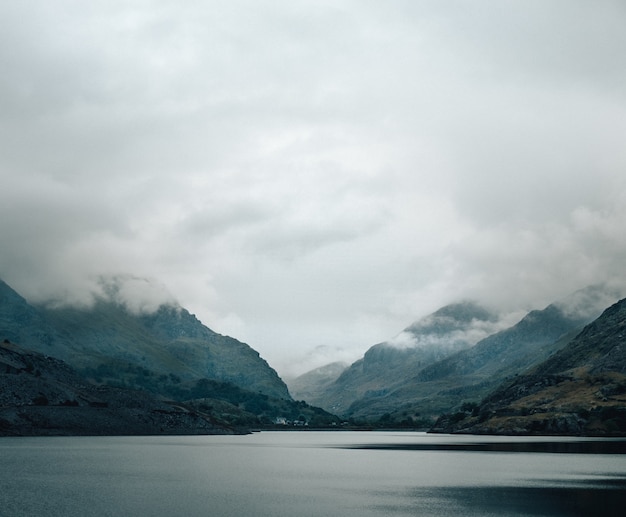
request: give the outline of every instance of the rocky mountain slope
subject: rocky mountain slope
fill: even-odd
[[[0,346],[0,436],[66,435],[227,434],[238,432],[233,427],[217,420],[208,413],[199,411],[184,404],[162,401],[145,392],[127,390],[104,386],[96,387],[83,378],[63,361],[33,352],[29,352],[5,340]]]
[[[249,346],[232,338],[220,335],[207,328],[185,309],[167,304],[149,313],[134,313],[124,305],[100,298],[91,308],[54,308],[32,305],[0,280],[0,340],[6,340],[6,349],[12,343],[19,343],[23,353],[38,357],[37,351],[49,362],[40,362],[39,372],[46,372],[45,366],[54,366],[51,378],[61,371],[59,365],[67,363],[75,370],[72,374],[64,373],[87,394],[57,400],[49,395],[51,387],[47,384],[40,390],[51,403],[42,405],[31,402],[38,397],[32,390],[32,385],[23,382],[27,375],[13,375],[5,379],[1,390],[17,394],[13,406],[25,407],[4,420],[21,429],[23,434],[37,434],[36,426],[29,430],[20,415],[50,414],[57,420],[68,405],[64,401],[89,400],[93,393],[103,393],[113,401],[107,401],[108,407],[117,409],[117,418],[125,411],[123,404],[146,409],[142,414],[150,413],[152,405],[163,399],[177,401],[157,410],[163,412],[175,407],[217,422],[227,422],[230,426],[254,428],[271,426],[274,421],[295,421],[321,427],[338,423],[338,418],[322,410],[292,399],[284,383],[273,369]],[[103,411],[95,412],[89,402],[79,410],[84,418],[95,420],[82,430],[73,420],[65,429],[70,434],[116,434],[115,415],[107,417],[107,422],[99,418]],[[149,422],[143,428],[137,427],[133,433],[144,434],[155,426]],[[55,433],[62,434],[62,424],[54,424]],[[43,419],[38,419],[44,430],[50,428]],[[187,422],[191,430],[195,424]]]
[[[541,362],[568,343],[585,325],[597,317],[606,306],[619,296],[611,290],[601,286],[595,286],[580,291],[541,310],[533,310],[513,326],[486,336],[473,346],[467,343],[458,351],[449,346],[456,336],[469,335],[467,328],[477,328],[477,322],[488,330],[490,319],[485,313],[472,314],[472,305],[466,306],[464,311],[456,304],[438,311],[424,321],[408,328],[413,332],[423,330],[422,341],[430,342],[432,347],[409,346],[400,348],[389,343],[374,346],[358,361],[347,370],[321,395],[315,399],[315,403],[346,418],[371,422],[381,419],[388,425],[396,423],[427,425],[442,414],[458,410],[464,403],[476,403],[507,378]],[[452,323],[454,314],[461,314],[457,323]],[[441,321],[454,325],[447,328]]]
[[[479,337],[486,335],[495,327],[497,319],[495,315],[476,303],[468,301],[449,305],[414,323],[393,339],[373,346],[357,361],[348,368],[331,384],[323,390],[313,394],[307,401],[343,416],[354,416],[352,409],[354,404],[363,401],[381,399],[396,390],[423,369],[458,351],[471,347]],[[365,419],[376,418],[387,412],[389,408],[384,407],[362,415]]]
[[[402,420],[413,414],[422,418],[433,419],[444,413],[456,410],[466,403],[476,403],[507,378],[545,360],[549,355],[565,346],[585,325],[597,317],[606,306],[606,300],[616,296],[602,287],[590,287],[577,292],[562,300],[553,303],[542,310],[533,310],[513,326],[484,338],[472,347],[454,354],[421,370],[407,380],[396,390],[381,398],[358,401],[351,407],[351,414],[358,418],[390,410],[393,419]]]
[[[605,310],[600,317],[588,325],[568,344],[545,361],[499,387],[479,404],[456,413],[441,418],[435,426],[435,431],[500,434],[565,434],[588,435],[626,435],[626,298]]]
[[[274,370],[251,347],[232,338],[215,333],[182,307],[161,305],[154,313],[134,313],[122,305],[102,298],[89,308],[32,306],[5,283],[0,280],[0,336],[29,349],[64,360],[83,374],[99,381],[112,382],[153,391],[161,391],[167,386],[206,378],[233,384],[241,388],[276,398],[290,399],[287,387]]]

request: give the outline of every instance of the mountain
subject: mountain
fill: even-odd
[[[164,402],[147,393],[103,386],[97,387],[89,383],[63,361],[34,352],[27,351],[5,340],[0,346],[0,436],[65,435],[88,435],[231,434],[237,431],[230,426],[215,420],[212,416],[180,403]]]
[[[345,362],[334,362],[314,369],[295,378],[286,380],[290,393],[295,400],[314,400],[324,392],[341,374],[348,366]]]
[[[15,291],[0,279],[0,337],[15,342],[21,342],[36,343],[40,345],[51,345],[53,341],[58,338],[54,329],[50,327],[38,310],[27,302],[24,298]]]
[[[626,298],[605,309],[601,316],[587,326],[563,348],[543,362],[499,387],[477,405],[464,407],[464,411],[442,417],[434,427],[434,431],[500,434],[563,434],[586,435],[626,435]]]
[[[91,308],[62,307],[56,308],[31,304],[0,280],[0,338],[5,338],[26,348],[62,359],[88,377],[121,383],[127,386],[159,391],[163,385],[195,381],[206,378],[233,384],[249,391],[259,392],[272,397],[290,399],[287,387],[274,370],[251,347],[232,338],[215,333],[182,307],[162,304],[154,313],[134,313],[122,304],[100,298]]]
[[[603,286],[593,286],[581,290],[540,310],[533,310],[513,326],[482,339],[475,346],[450,355],[415,372],[413,376],[404,379],[396,389],[379,397],[364,398],[353,403],[349,410],[349,417],[365,419],[381,414],[390,415],[392,421],[402,421],[408,418],[435,419],[441,414],[456,410],[466,403],[476,403],[507,378],[543,361],[553,353],[562,348],[588,323],[597,317],[608,304],[607,300],[616,300],[617,294]]]
[[[352,364],[331,384],[321,392],[311,394],[307,402],[343,416],[354,416],[352,409],[356,402],[383,398],[397,389],[408,379],[414,377],[417,372],[457,351],[468,348],[497,325],[497,317],[476,302],[466,301],[445,306],[434,313],[412,324],[391,340],[372,346],[361,359]],[[363,415],[366,419],[377,418],[389,410],[385,407]]]
[[[603,286],[592,286],[576,292],[564,299],[553,303],[542,310],[533,310],[514,326],[481,340],[476,346],[471,349],[452,356],[422,371],[416,378],[420,381],[431,381],[450,377],[471,376],[480,381],[497,376],[513,374],[531,365],[541,361],[561,345],[554,346],[559,339],[569,340],[568,334],[579,330],[582,326],[596,318],[607,305],[614,302],[617,295],[611,296]]]
[[[0,281],[0,340],[19,344],[22,350],[63,361],[73,368],[87,389],[109,390],[118,389],[115,396],[133,400],[130,404],[148,404],[140,401],[147,397],[177,401],[177,405],[233,426],[252,428],[271,426],[274,421],[293,421],[322,427],[337,424],[338,418],[322,410],[292,399],[284,382],[255,350],[233,338],[215,333],[182,307],[170,304],[161,306],[150,312],[133,311],[123,304],[102,297],[90,308],[63,307],[57,308],[30,304],[4,282]],[[108,434],[106,425],[99,433],[96,425],[94,434]],[[26,377],[13,376],[7,380],[12,382]],[[31,400],[28,390],[25,400]]]
[[[456,411],[466,403],[476,403],[506,379],[544,360],[571,341],[583,327],[597,317],[606,306],[618,299],[619,294],[604,286],[593,286],[581,290],[540,310],[533,310],[513,326],[496,332],[497,318],[475,303],[452,304],[413,324],[393,340],[372,347],[321,394],[307,401],[358,422],[380,423],[386,425],[430,426],[442,414]]]

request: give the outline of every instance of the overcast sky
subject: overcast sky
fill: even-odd
[[[371,345],[390,338],[417,319],[459,298],[474,298],[506,310],[536,309],[591,283],[624,279],[626,252],[626,4],[623,0],[418,1],[408,0],[298,1],[4,0],[0,10],[0,277],[32,301],[55,300],[89,301],[101,275],[145,276],[163,287],[152,289],[140,281],[131,282],[125,292],[139,291],[139,304],[163,288],[213,330],[247,342],[284,375],[334,359],[354,360]]]

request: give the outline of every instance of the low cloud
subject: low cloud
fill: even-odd
[[[345,364],[347,366],[357,360],[362,353],[360,350],[349,350],[334,346],[323,345],[319,345],[308,351],[296,360],[284,365],[281,371],[285,378],[293,378],[325,365],[336,362]]]
[[[176,306],[178,305],[174,297],[164,285],[157,281],[145,278],[134,277],[127,275],[123,275],[110,278],[100,278],[98,283],[101,288],[104,298],[119,304],[125,307],[131,312],[135,314],[149,314],[153,313],[163,305]]]
[[[89,309],[99,300],[119,304],[132,313],[137,315],[153,313],[164,305],[179,307],[175,298],[164,285],[155,279],[143,278],[125,274],[111,276],[94,278],[91,284],[84,283],[85,288],[90,287],[82,292],[78,290],[67,291],[61,290],[56,292],[56,296],[32,301],[39,302],[54,308],[61,308],[67,306]]]
[[[555,305],[567,315],[575,318],[592,319],[596,318],[607,308],[626,295],[626,283],[621,279],[615,279],[600,285],[590,286],[580,290],[565,298],[555,301]]]
[[[481,340],[516,323],[520,317],[520,312],[502,314],[493,314],[487,319],[472,318],[470,322],[461,322],[452,318],[435,314],[424,317],[409,327],[410,330],[404,330],[385,343],[398,348],[408,348],[433,347],[445,350],[472,346]],[[441,331],[441,327],[447,327],[451,330]]]
[[[2,75],[0,79],[0,277],[33,301],[60,300],[87,305],[101,291],[99,277],[156,278],[213,330],[245,340],[283,370],[320,345],[331,347],[339,358],[385,340],[419,318],[460,297],[476,299],[510,312],[541,308],[586,285],[624,280],[626,200],[625,151],[626,12],[620,2],[555,1],[501,5],[487,0],[452,6],[441,2],[277,2],[237,0],[219,5],[192,1],[177,5],[156,0],[131,4],[34,0],[0,5]],[[135,310],[153,306],[149,299],[168,299],[136,280],[119,291]]]

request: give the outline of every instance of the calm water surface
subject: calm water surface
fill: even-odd
[[[417,516],[626,515],[626,444],[621,441],[548,438],[475,437],[382,432],[264,432],[246,436],[147,437],[0,438],[0,516],[157,516],[234,516],[239,517],[326,516]]]

